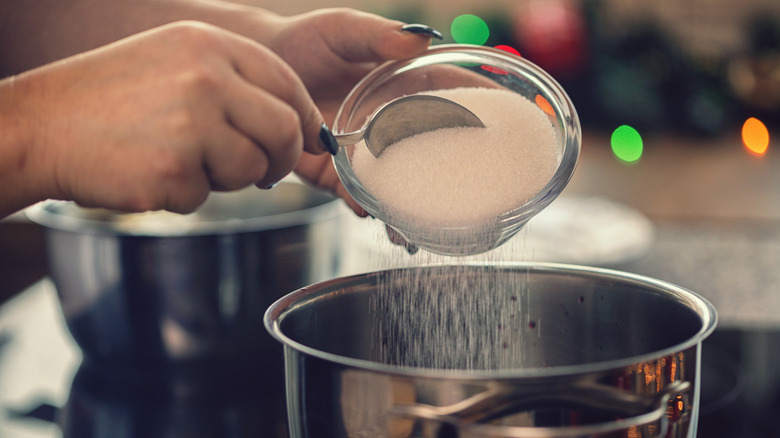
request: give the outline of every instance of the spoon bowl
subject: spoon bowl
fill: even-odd
[[[364,139],[367,147],[374,157],[379,157],[388,146],[408,137],[442,128],[467,127],[485,127],[482,121],[468,109],[453,101],[437,96],[420,94],[400,97],[384,105],[372,116],[364,127],[357,131],[351,133],[334,135],[340,146],[351,146]]]

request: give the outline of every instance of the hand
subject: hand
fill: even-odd
[[[404,247],[408,254],[412,255],[416,254],[419,250],[417,246],[409,242],[397,231],[388,225],[386,225],[386,231],[388,238],[393,244]]]
[[[295,72],[273,52],[249,39],[209,25],[187,22],[164,26],[72,58],[38,68],[9,81],[0,82],[2,96],[19,96],[19,100],[8,102],[16,118],[27,122],[24,178],[19,185],[38,192],[35,196],[75,200],[83,205],[134,211],[165,209],[176,212],[190,212],[203,202],[210,190],[233,190],[254,183],[263,188],[277,181],[295,167],[304,149],[311,157],[324,151],[318,140],[323,118]]]
[[[299,75],[323,114],[328,124],[332,123],[339,106],[353,86],[371,70],[384,61],[414,56],[426,50],[432,39],[428,36],[402,31],[404,23],[349,9],[326,9],[288,18],[283,18],[273,38],[268,41],[268,46],[281,56]],[[330,190],[345,200],[356,213],[362,216],[367,215],[344,190],[328,155],[316,156],[304,153],[295,172],[322,188]]]
[[[426,50],[431,42],[430,35],[402,31],[404,23],[360,11],[340,8],[336,9],[323,9],[287,18],[281,18],[281,24],[267,45],[284,59],[299,75],[328,122],[332,121],[341,102],[352,87],[369,72],[382,62],[415,56]]]

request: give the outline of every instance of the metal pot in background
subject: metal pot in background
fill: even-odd
[[[191,371],[200,381],[204,373],[240,382],[244,375],[260,375],[271,383],[282,380],[281,349],[263,329],[261,315],[275,299],[302,286],[336,276],[339,266],[339,202],[329,195],[297,182],[284,182],[267,192],[253,187],[238,192],[212,193],[202,207],[190,216],[161,212],[138,214],[117,214],[110,211],[80,208],[72,202],[48,201],[28,209],[28,218],[45,227],[51,276],[56,286],[67,326],[89,365],[108,370],[138,371],[163,376],[181,376]]]
[[[694,438],[696,433],[699,406],[701,342],[715,329],[717,317],[712,305],[694,293],[668,283],[625,273],[594,268],[541,264],[465,265],[394,269],[335,279],[296,291],[273,304],[265,315],[266,327],[285,347],[289,423],[292,437],[367,437],[594,438]]]

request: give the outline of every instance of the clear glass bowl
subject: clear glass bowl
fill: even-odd
[[[431,252],[447,255],[473,255],[496,248],[512,237],[534,216],[552,202],[569,182],[579,157],[581,140],[581,127],[576,111],[568,95],[550,75],[529,61],[501,50],[480,46],[454,44],[434,46],[418,57],[386,63],[373,71],[354,87],[341,105],[333,127],[334,134],[345,134],[360,130],[372,114],[388,102],[402,96],[421,92],[462,87],[487,86],[508,89],[521,95],[545,109],[557,137],[558,155],[558,166],[552,178],[538,193],[525,203],[477,226],[461,227],[432,226],[388,214],[388,210],[363,185],[352,168],[351,158],[355,145],[342,148],[334,158],[335,167],[343,184],[352,197],[372,216],[381,220],[401,234],[408,242]]]

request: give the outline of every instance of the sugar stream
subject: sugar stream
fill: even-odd
[[[392,146],[377,160],[362,148],[356,148],[352,161],[356,173],[366,187],[395,214],[415,218],[426,225],[457,226],[479,224],[526,202],[550,180],[559,160],[555,145],[555,134],[546,115],[531,102],[510,92],[484,89],[458,89],[435,93],[459,102],[477,114],[488,127],[484,130],[465,129],[442,130],[421,135]],[[377,252],[371,256],[378,270],[412,264],[431,266],[446,264],[454,267],[444,275],[437,269],[389,271],[378,283],[378,290],[372,297],[370,312],[375,316],[372,332],[376,348],[373,360],[393,365],[446,370],[500,370],[526,366],[525,348],[541,333],[541,321],[532,320],[524,309],[528,294],[526,277],[521,273],[505,276],[492,275],[490,267],[476,272],[471,264],[493,265],[502,261],[501,252],[494,251],[467,258],[450,257],[422,252],[411,258],[406,252],[388,242],[386,236],[376,236]]]
[[[372,295],[369,310],[373,317],[372,336],[375,350],[371,352],[371,360],[394,365],[443,370],[498,370],[547,366],[543,358],[535,354],[527,358],[528,349],[533,349],[542,333],[544,321],[528,313],[528,301],[531,296],[526,271],[516,271],[509,274],[495,275],[494,270],[511,255],[512,260],[532,259],[532,254],[525,253],[522,233],[498,250],[470,257],[449,257],[422,251],[412,256],[377,232],[377,240],[368,257],[372,270],[389,272],[377,282],[377,291]],[[425,266],[430,268],[418,270],[394,269],[408,266]],[[436,268],[447,265],[446,276]]]

